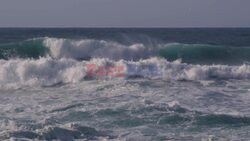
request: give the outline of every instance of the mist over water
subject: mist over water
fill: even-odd
[[[83,139],[90,140],[203,140],[220,140],[224,139],[245,140],[249,138],[248,132],[250,123],[249,99],[250,59],[250,29],[245,29],[0,29],[0,106],[2,110],[0,118],[0,140],[10,139],[65,140]],[[93,64],[104,68],[108,66],[123,66],[122,76],[88,76],[87,64]],[[130,66],[136,66],[137,70],[132,72]],[[157,76],[152,74],[156,74],[155,70],[159,72]]]

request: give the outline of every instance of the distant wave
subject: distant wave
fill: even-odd
[[[197,64],[231,64],[231,65],[248,63],[250,60],[250,48],[246,47],[231,47],[210,45],[200,44],[189,44],[175,43],[163,44],[147,45],[139,43],[136,44],[126,45],[111,41],[88,39],[77,40],[58,38],[51,38],[45,37],[41,38],[31,39],[21,42],[16,43],[0,44],[0,59],[26,58],[30,58],[37,59],[40,57],[46,57],[48,56],[55,59],[68,58],[79,60],[88,60],[92,58],[106,58],[114,60],[133,60],[137,61],[141,59],[147,59],[151,57],[161,57],[166,59],[172,61],[179,59],[186,63]]]
[[[20,59],[4,60],[0,60],[0,86],[9,86],[30,85],[47,86],[51,86],[59,84],[70,83],[79,83],[79,82],[91,79],[113,79],[120,78],[124,79],[137,78],[160,79],[167,80],[198,80],[221,79],[250,79],[250,65],[231,66],[225,65],[195,65],[183,63],[179,61],[170,62],[165,59],[155,58],[146,59],[138,61],[130,61],[122,60],[116,61],[108,59],[104,59],[94,58],[89,61],[79,61],[72,59],[68,59],[64,58],[60,59],[53,59],[49,57],[45,58],[41,58],[36,60],[32,59]],[[117,66],[124,66],[124,70],[122,70],[123,76],[119,77],[114,76],[106,77],[98,76],[88,77],[86,64],[94,64],[105,67],[110,65]],[[129,65],[135,65],[141,68],[139,73],[138,71],[135,72],[128,69]],[[160,75],[151,75],[156,67],[159,72],[160,70]]]

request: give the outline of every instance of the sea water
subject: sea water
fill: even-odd
[[[0,140],[60,140],[64,141],[75,140],[139,140],[143,141],[152,140],[205,140],[248,140],[250,127],[250,29],[163,29],[159,28],[151,29],[129,29],[123,28],[105,29],[51,28],[47,29],[29,28],[10,29],[6,28],[0,30]],[[110,73],[106,72],[111,67]],[[92,68],[87,67],[92,64]],[[119,71],[115,68],[120,67]]]

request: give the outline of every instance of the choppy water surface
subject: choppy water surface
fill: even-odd
[[[60,140],[64,141],[75,140],[178,140],[248,140],[250,125],[250,85],[249,44],[250,34],[249,29],[0,29],[0,136],[0,140]],[[88,64],[105,67],[110,66],[123,66],[122,76],[116,77],[117,71],[111,76],[88,76]],[[135,65],[136,71],[130,68]],[[218,35],[216,39],[212,34]]]

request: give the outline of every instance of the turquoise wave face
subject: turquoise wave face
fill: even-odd
[[[20,58],[32,58],[36,59],[47,54],[48,49],[44,47],[43,43],[43,39],[30,39],[32,40],[28,40],[21,42],[14,43],[0,44],[0,59]]]
[[[86,39],[80,40],[63,39],[55,38],[38,38],[36,39],[31,39],[20,42],[4,44],[0,44],[0,59],[23,58],[31,58],[36,59],[40,57],[44,57],[47,55],[57,59],[64,58],[64,57],[68,58],[77,59],[77,60],[87,58],[106,58],[118,60],[122,59],[127,60],[135,60],[146,59],[152,57],[159,57],[167,59],[168,61],[172,61],[180,59],[185,63],[196,64],[239,64],[248,63],[250,60],[250,47],[236,47],[220,46],[201,44],[184,44],[180,43],[158,44],[148,46],[143,44],[133,44],[129,46],[110,41],[96,40],[90,40]]]
[[[169,61],[173,61],[178,59],[182,59],[182,61],[186,63],[205,64],[239,64],[246,63],[250,61],[250,48],[246,47],[237,47],[217,46],[212,45],[194,44],[183,44],[175,43],[173,44],[169,44],[162,47],[159,51],[159,55],[169,60]]]

